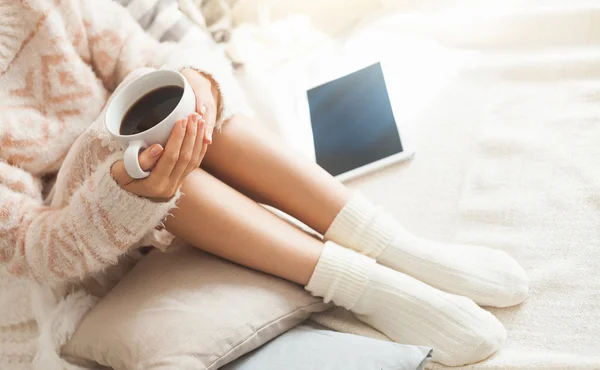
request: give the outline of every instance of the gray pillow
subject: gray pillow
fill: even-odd
[[[431,348],[416,346],[403,345],[329,330],[314,323],[305,323],[290,330],[252,352],[221,368],[221,370],[312,370],[316,369],[323,370],[422,370],[431,356]]]

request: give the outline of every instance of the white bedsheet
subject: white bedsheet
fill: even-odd
[[[417,154],[410,163],[397,165],[351,183],[352,188],[360,190],[375,202],[383,204],[413,232],[433,239],[485,245],[506,250],[524,266],[531,279],[530,298],[523,304],[514,308],[490,310],[505,324],[509,334],[506,347],[496,355],[473,368],[482,369],[600,369],[600,2],[552,1],[550,7],[537,2],[511,10],[507,8],[444,11],[436,8],[395,15],[389,14],[355,32],[352,38],[363,45],[384,45],[384,49],[399,49],[406,57],[406,68],[421,80],[407,83],[407,92],[414,91],[405,117],[413,124],[418,142]],[[380,335],[336,311],[314,317],[316,321],[336,329],[374,336]],[[296,67],[280,72],[299,76]],[[282,132],[290,121],[279,119]]]

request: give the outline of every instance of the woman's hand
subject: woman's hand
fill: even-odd
[[[206,75],[191,69],[185,69],[181,71],[184,76],[194,91],[196,98],[196,109],[197,113],[201,114],[205,122],[206,127],[204,137],[204,141],[207,145],[212,143],[212,136],[216,121],[218,107],[219,105],[219,93],[216,84]]]
[[[206,152],[206,145],[202,142],[205,136],[206,126],[198,114],[194,113],[175,123],[169,139],[164,149],[158,144],[153,145],[143,151],[139,156],[139,164],[144,171],[151,170],[151,174],[146,178],[139,180],[135,180],[128,175],[122,161],[116,162],[111,169],[112,176],[124,189],[139,196],[149,198],[156,201],[166,201],[174,196],[187,175],[199,166]]]

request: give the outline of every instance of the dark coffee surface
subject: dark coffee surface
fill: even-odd
[[[121,123],[120,130],[120,135],[131,135],[146,131],[159,123],[163,120],[175,109],[182,97],[184,91],[182,87],[178,86],[165,86],[151,91],[136,101],[126,113]]]

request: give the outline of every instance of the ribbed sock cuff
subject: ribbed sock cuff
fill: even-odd
[[[324,236],[326,240],[330,240],[359,252],[360,253],[373,258],[377,258],[382,251],[389,245],[393,237],[394,227],[390,218],[385,216],[379,208],[375,206],[360,194],[356,193],[348,202],[336,217],[327,231]]]
[[[338,306],[351,310],[362,295],[369,278],[369,271],[376,262],[351,250],[339,246],[332,242],[326,242],[319,260],[311,278],[305,289],[315,295],[323,298],[326,303],[332,301]]]

